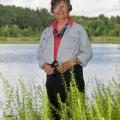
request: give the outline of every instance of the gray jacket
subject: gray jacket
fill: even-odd
[[[58,51],[58,55],[57,59],[59,64],[73,58],[77,57],[79,58],[81,62],[81,66],[86,66],[88,62],[92,57],[93,54],[92,51],[91,45],[90,45],[88,36],[85,30],[81,25],[74,22],[72,25],[68,25],[66,30],[61,40]],[[40,68],[42,69],[44,63],[48,63],[51,64],[54,60],[54,42],[53,27],[51,26],[47,28],[43,31],[43,32],[40,39],[40,43],[38,47],[37,54],[37,60],[38,58]]]

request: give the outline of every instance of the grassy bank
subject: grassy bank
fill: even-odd
[[[114,44],[120,44],[120,37],[110,37],[103,36],[99,37],[91,37],[91,43],[98,43],[107,44],[105,43]]]
[[[10,44],[8,43],[13,44],[27,44],[25,43],[31,44],[38,43],[39,39],[39,37],[0,37],[0,44]]]
[[[39,43],[39,37],[0,37],[0,44],[11,43],[11,44],[14,43],[22,44],[26,43],[30,44],[35,43]],[[90,37],[91,43],[95,44],[93,43],[100,43],[104,44],[108,43],[113,44],[120,44],[120,37],[108,37],[104,36],[106,37],[100,36],[102,37],[91,37],[91,39]]]
[[[62,103],[60,99],[59,94],[58,96],[60,107],[59,111],[58,109],[58,114],[61,116],[62,120],[120,120],[120,82],[113,80],[111,84],[107,85],[104,84],[96,81],[97,89],[94,91],[92,100],[91,100],[86,96],[84,96],[84,94],[79,92],[77,87],[76,86],[75,81],[73,76],[72,80],[69,93],[67,98],[66,103]],[[32,85],[30,90],[28,91],[25,86],[23,82],[20,80],[20,88],[18,91],[18,87],[11,87],[6,79],[4,82],[7,100],[5,105],[0,108],[2,108],[4,120],[53,120],[51,117],[49,106],[50,105],[47,98],[46,93],[47,92],[40,88],[42,87],[38,87],[34,85]],[[83,102],[84,103],[86,104],[84,106]],[[21,90],[20,94],[19,90]]]

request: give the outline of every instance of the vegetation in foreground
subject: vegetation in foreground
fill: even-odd
[[[60,111],[57,113],[61,115],[62,120],[120,120],[120,83],[118,79],[118,81],[114,80],[108,85],[103,84],[102,82],[97,82],[96,80],[96,88],[97,88],[94,92],[91,99],[90,100],[87,96],[85,97],[82,92],[81,94],[78,90],[75,83],[74,76],[71,83],[70,90],[66,103],[62,103],[58,94],[58,97],[60,105]],[[2,77],[4,79],[4,83],[6,92],[6,103],[1,107],[3,112],[3,120],[52,120],[49,107],[50,103],[49,103],[47,98],[46,91],[44,91],[38,86],[32,85],[30,90],[27,90],[24,83],[20,79],[20,86],[21,86],[18,90],[18,87],[14,87],[10,86],[10,85],[7,80],[6,80]],[[85,105],[83,105],[84,99],[85,101]]]

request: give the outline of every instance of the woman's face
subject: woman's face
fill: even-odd
[[[68,18],[69,16],[69,9],[67,4],[65,3],[67,2],[62,1],[57,4],[55,6],[53,10],[53,13],[55,17],[57,20],[64,19]]]

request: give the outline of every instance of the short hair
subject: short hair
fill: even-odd
[[[69,11],[72,11],[72,6],[70,2],[70,0],[51,0],[51,4],[50,2],[51,6],[51,13],[53,13],[54,8],[56,4],[57,3],[62,1],[66,2],[68,7]]]

